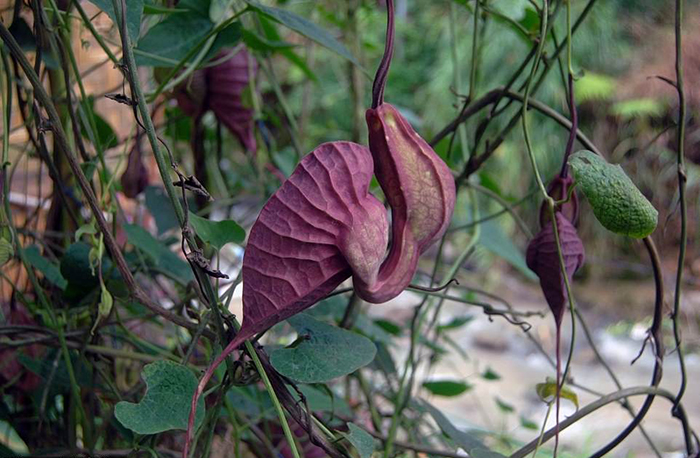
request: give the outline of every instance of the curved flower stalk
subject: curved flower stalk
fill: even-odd
[[[303,159],[289,178],[266,203],[251,230],[243,263],[243,324],[237,335],[213,362],[202,378],[192,401],[194,407],[216,368],[232,351],[254,335],[318,302],[352,275],[357,295],[369,302],[383,303],[399,295],[409,284],[416,270],[419,256],[445,232],[453,212],[455,201],[455,182],[448,167],[393,106],[383,103],[383,93],[393,49],[394,23],[393,1],[388,1],[387,45],[373,86],[373,104],[366,114],[369,130],[369,149],[356,143],[339,141],[322,144]],[[385,207],[368,190],[374,173],[392,210],[391,243],[389,239],[389,223]],[[191,413],[186,446],[187,451],[191,439],[194,417]]]

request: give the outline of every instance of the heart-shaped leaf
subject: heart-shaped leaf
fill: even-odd
[[[158,361],[144,366],[142,377],[147,385],[147,392],[138,404],[122,401],[115,406],[115,417],[127,428],[139,434],[152,434],[175,429],[186,430],[188,425],[188,419],[190,412],[191,400],[197,386],[197,380],[190,370],[179,364],[169,361]],[[204,400],[200,399],[197,405],[195,416],[195,428],[200,425],[204,417],[205,411]]]
[[[190,211],[189,216],[189,221],[198,236],[205,242],[210,244],[218,250],[228,243],[234,243],[241,244],[245,239],[245,231],[235,221],[229,220],[225,220],[216,222],[200,217]]]
[[[586,196],[598,221],[607,229],[616,233],[636,238],[644,238],[655,230],[658,218],[658,212],[639,190],[620,166],[610,164],[601,157],[590,151],[583,150],[573,154],[569,160],[569,164],[571,168],[577,184]]]
[[[277,371],[285,376],[302,383],[322,383],[349,374],[371,362],[376,354],[376,346],[368,339],[358,334],[318,321],[307,314],[301,313],[287,320],[297,332],[299,343],[291,348],[276,349],[270,356],[270,361]]]

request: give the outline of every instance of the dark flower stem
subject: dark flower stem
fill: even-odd
[[[395,23],[394,16],[394,7],[393,0],[387,0],[386,4],[387,8],[387,27],[385,49],[384,54],[376,73],[372,89],[372,108],[375,109],[383,103],[384,91],[393,53],[394,49]]]
[[[679,109],[677,135],[677,143],[678,147],[677,162],[678,185],[681,216],[681,236],[676,277],[673,312],[672,317],[674,336],[679,362],[681,377],[681,383],[675,398],[672,413],[675,417],[680,418],[679,406],[687,386],[687,378],[680,332],[680,306],[682,290],[682,279],[687,246],[687,211],[686,188],[687,178],[685,164],[685,130],[687,111],[684,87],[682,52],[682,28],[684,0],[676,0],[675,28],[676,60],[675,64],[676,74],[676,87],[679,103]],[[692,455],[692,444],[686,429],[685,436],[688,456]]]

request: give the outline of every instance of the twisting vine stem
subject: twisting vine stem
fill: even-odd
[[[681,220],[681,234],[675,288],[673,313],[672,317],[673,329],[681,376],[681,381],[679,389],[675,397],[672,412],[674,416],[680,418],[681,414],[679,408],[687,386],[687,375],[683,353],[680,324],[682,285],[683,272],[687,247],[687,210],[686,187],[687,178],[685,163],[685,134],[687,110],[684,85],[682,38],[682,28],[684,0],[675,0],[675,61],[676,81],[675,86],[677,91],[679,104],[677,135],[677,167]],[[693,451],[692,441],[687,430],[685,430],[687,452],[690,456]]]

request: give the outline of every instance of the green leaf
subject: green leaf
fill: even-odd
[[[22,17],[18,17],[13,20],[8,30],[20,46],[23,52],[32,52],[36,50],[36,39],[32,30],[27,23]]]
[[[360,458],[370,458],[375,449],[376,443],[375,439],[367,432],[353,423],[348,423],[349,433],[343,434],[348,441],[352,444],[359,454]]]
[[[611,98],[615,93],[617,85],[614,78],[606,75],[590,72],[586,72],[584,76],[580,78],[576,81],[576,87],[575,96],[578,103],[595,100],[606,100]]]
[[[271,52],[277,51],[277,50],[293,48],[296,45],[283,41],[273,41],[261,36],[250,30],[244,29],[242,32],[242,38],[247,47],[256,51]]]
[[[498,453],[488,449],[478,448],[470,450],[470,456],[473,458],[507,458],[502,454]]]
[[[160,14],[170,14],[187,12],[190,10],[183,8],[169,8],[152,2],[152,0],[147,0],[144,4],[143,14],[149,15]]]
[[[117,135],[109,123],[101,116],[94,111],[94,99],[91,97],[88,98],[80,102],[88,118],[92,118],[94,122],[96,140],[103,149],[108,149],[113,148],[119,145],[119,143]],[[80,127],[81,135],[88,140],[91,140],[82,122]]]
[[[300,343],[292,348],[279,349],[271,353],[270,359],[273,366],[283,375],[302,383],[322,383],[349,374],[370,363],[374,359],[376,352],[376,347],[369,339],[355,333],[320,322],[308,315],[302,313],[286,320],[298,333]]]
[[[235,222],[231,220],[225,220],[216,222],[208,220],[190,212],[189,215],[189,221],[198,236],[205,242],[210,244],[218,250],[228,243],[234,243],[241,244],[245,239],[245,231]]]
[[[615,103],[611,108],[611,112],[615,115],[627,120],[639,117],[653,117],[662,115],[664,111],[664,104],[656,99],[650,98],[640,98],[636,99],[626,100]]]
[[[481,376],[486,380],[493,381],[500,380],[501,376],[490,368],[489,366]]]
[[[27,455],[29,450],[26,444],[22,438],[13,427],[12,422],[8,422],[3,420],[0,423],[0,437],[2,437],[2,442],[0,442],[0,458],[19,458]]]
[[[342,396],[338,396],[325,385],[298,385],[298,387],[306,399],[310,410],[316,412],[328,412],[334,415],[339,415],[345,417],[352,417],[353,413],[352,410]],[[291,390],[295,399],[300,399],[295,391]],[[316,386],[323,389],[314,388]]]
[[[143,66],[173,67],[183,60],[195,46],[204,44],[204,40],[208,33],[214,28],[214,24],[209,18],[207,9],[200,8],[198,2],[191,5],[180,2],[177,7],[189,7],[189,12],[182,14],[172,14],[151,28],[141,40],[135,51],[137,64]],[[233,22],[218,33],[212,45],[205,56],[204,61],[208,60],[224,47],[229,47],[238,43],[242,36],[242,29],[239,22]],[[192,58],[196,57],[197,53]]]
[[[157,186],[148,186],[144,192],[145,196],[146,206],[149,211],[154,218],[159,236],[174,228],[179,227],[179,222],[164,188]]]
[[[557,382],[548,377],[544,383],[540,383],[536,385],[536,392],[538,396],[543,402],[548,403],[552,402],[556,398],[557,388]],[[579,406],[579,403],[577,394],[565,385],[562,385],[560,392],[560,396],[562,399],[566,399],[570,401],[575,405],[578,410]]]
[[[45,353],[36,359],[19,352],[18,359],[21,364],[30,371],[43,379],[45,388],[50,380],[51,385],[47,387],[53,392],[68,393],[71,389],[71,380],[64,356],[56,355],[62,350],[56,349],[50,349]],[[76,380],[81,387],[93,387],[92,370],[76,350],[69,350],[69,355]]]
[[[495,401],[500,410],[506,414],[511,413],[515,411],[515,408],[510,404],[504,401],[498,397],[497,398],[496,396]]]
[[[524,29],[529,31],[530,33],[534,35],[538,33],[540,28],[540,16],[535,9],[530,7],[526,7],[524,11],[523,17],[518,22]]]
[[[475,449],[481,449],[488,450],[484,445],[480,439],[473,434],[463,431],[454,426],[444,415],[442,412],[430,404],[424,401],[422,401],[420,405],[421,408],[429,413],[443,433],[453,441],[458,446],[462,448],[469,453]]]
[[[214,25],[208,17],[189,12],[187,13],[170,15],[165,19],[148,30],[145,36],[140,40],[139,45],[135,50],[137,66],[149,66],[173,67],[187,55],[190,50],[202,40],[212,29]]]
[[[131,224],[123,225],[129,242],[137,248],[150,256],[155,266],[183,284],[187,284],[190,281],[195,279],[188,263],[180,258],[155,238],[143,228],[139,226]]]
[[[140,33],[141,16],[144,8],[144,4],[143,0],[125,0],[126,6],[126,20],[130,41],[133,44],[137,43]],[[121,23],[121,16],[117,22],[112,0],[88,0],[102,10],[111,18],[115,25]]]
[[[31,245],[23,250],[23,254],[30,265],[42,273],[49,282],[61,289],[65,289],[68,283],[66,279],[63,276],[58,266],[42,256],[39,251],[39,248],[35,245]]]
[[[14,248],[12,244],[9,240],[0,237],[0,266],[1,266],[8,262],[14,255]]]
[[[248,0],[247,3],[253,8],[263,14],[325,47],[354,63],[355,65],[360,66],[359,62],[355,58],[342,43],[341,43],[327,31],[321,28],[312,22],[300,16],[285,10],[263,5],[256,1]]]
[[[510,238],[505,235],[498,222],[491,220],[483,223],[479,242],[487,249],[498,256],[504,259],[529,279],[536,280],[537,276],[527,267],[524,256],[521,250],[514,244]]]
[[[658,212],[639,190],[619,165],[612,165],[599,156],[589,151],[576,152],[568,161],[578,186],[586,196],[593,209],[594,214],[600,223],[607,229],[615,233],[636,238],[643,238],[651,234],[656,228],[658,217]]]
[[[141,375],[147,386],[147,390],[144,396],[138,404],[123,401],[116,404],[114,413],[119,422],[127,428],[139,434],[154,434],[175,429],[186,430],[191,409],[191,403],[192,397],[197,387],[198,381],[189,369],[179,364],[169,361],[158,361],[145,366]],[[199,427],[204,417],[205,411],[204,398],[200,396],[195,415],[195,430]]]
[[[523,416],[521,416],[520,419],[520,425],[524,428],[536,431],[539,429],[538,425],[534,422]]]
[[[423,387],[432,393],[432,394],[447,397],[451,397],[458,396],[471,389],[472,385],[462,382],[450,380],[438,380],[436,381],[429,381],[423,382]]]
[[[94,222],[90,222],[83,225],[79,227],[74,234],[74,238],[75,242],[80,241],[81,236],[85,234],[93,235],[97,234],[97,230],[95,226]]]
[[[400,336],[402,333],[402,328],[398,325],[389,320],[385,319],[378,319],[373,321],[374,323],[388,333],[394,336]]]
[[[474,317],[470,315],[463,315],[465,316],[454,317],[451,321],[447,323],[442,325],[438,325],[437,328],[440,331],[451,330],[459,328],[472,321]]]

